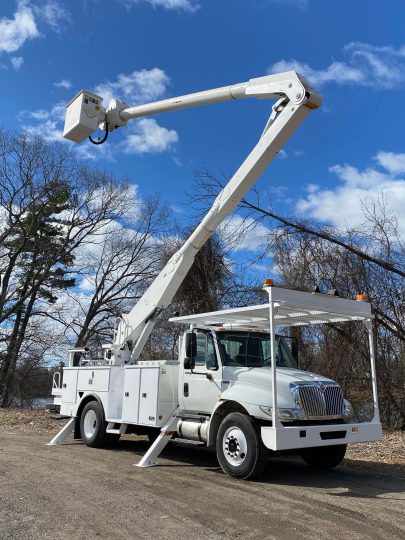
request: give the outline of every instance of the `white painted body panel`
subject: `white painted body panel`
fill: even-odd
[[[63,137],[75,142],[81,142],[94,132],[98,125],[102,120],[105,115],[105,110],[101,107],[102,97],[88,91],[83,90],[78,93],[67,105]]]
[[[161,427],[178,406],[178,364],[164,361],[159,362],[144,362],[134,366],[121,367],[117,366],[87,367],[64,368],[64,379],[67,388],[62,387],[60,391],[62,397],[61,414],[69,416],[75,416],[82,400],[91,395],[96,397],[102,402],[107,422],[135,424],[157,427]]]
[[[275,428],[271,427],[261,427],[261,434],[264,445],[268,448],[275,451],[334,445],[350,444],[373,441],[377,441],[382,439],[382,428],[380,422],[372,422],[353,424],[329,425],[316,426],[280,427]],[[328,433],[332,438],[323,439],[322,435]],[[333,438],[334,432],[337,437]],[[344,437],[340,436],[344,432]]]
[[[72,405],[76,403],[77,384],[78,370],[75,368],[65,368],[63,372],[63,380],[61,396],[62,406],[64,406],[68,404]]]
[[[126,423],[138,424],[139,406],[140,375],[141,374],[140,369],[128,368],[125,370],[124,385],[124,392],[122,412],[122,420]],[[118,418],[119,416],[113,418]]]
[[[221,399],[231,400],[245,403],[253,405],[272,406],[272,375],[270,367],[250,368],[225,366],[223,369],[223,375]],[[290,383],[299,382],[334,382],[330,379],[316,373],[308,372],[293,368],[277,368],[277,387],[278,407],[283,408],[296,407],[290,388]],[[267,418],[265,414],[260,413],[258,417]]]
[[[85,391],[104,392],[109,390],[110,374],[111,370],[107,367],[105,368],[87,368],[78,370],[77,387],[77,391]]]

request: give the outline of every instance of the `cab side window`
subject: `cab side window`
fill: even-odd
[[[195,359],[195,366],[204,366],[208,369],[213,370],[218,370],[218,363],[216,355],[214,343],[212,335],[208,334],[198,333],[197,336],[197,353]]]
[[[195,359],[195,365],[197,366],[201,366],[205,365],[206,354],[207,346],[207,337],[206,335],[201,333],[197,333],[196,335],[197,341],[197,351]]]

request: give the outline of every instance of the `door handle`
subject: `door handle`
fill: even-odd
[[[189,396],[189,385],[188,383],[184,383],[184,396],[187,397]]]

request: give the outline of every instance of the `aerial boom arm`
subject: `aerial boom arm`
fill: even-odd
[[[261,99],[277,99],[283,96],[287,98],[291,101],[298,101],[304,96],[307,84],[294,72],[286,72],[286,73],[271,75],[254,79],[238,84],[204,91],[159,101],[152,103],[121,109],[119,115],[120,119],[124,121],[131,119],[177,110],[221,102],[229,101],[243,98],[254,97]],[[108,123],[113,125],[113,121]]]
[[[255,79],[243,84],[204,92],[121,110],[120,117],[126,119],[199,105],[244,97],[278,98],[262,135],[257,144],[225,187],[218,195],[209,211],[185,243],[172,257],[130,313],[123,315],[114,339],[113,349],[117,350],[131,343],[129,362],[135,362],[152,330],[157,316],[168,307],[192,265],[197,253],[226,217],[232,213],[250,188],[312,109],[319,107],[321,103],[321,97],[302,79],[294,71]]]

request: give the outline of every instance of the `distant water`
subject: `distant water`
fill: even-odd
[[[31,405],[31,408],[37,409],[41,409],[46,407],[46,405],[53,403],[53,396],[50,396],[46,397],[34,398]]]

